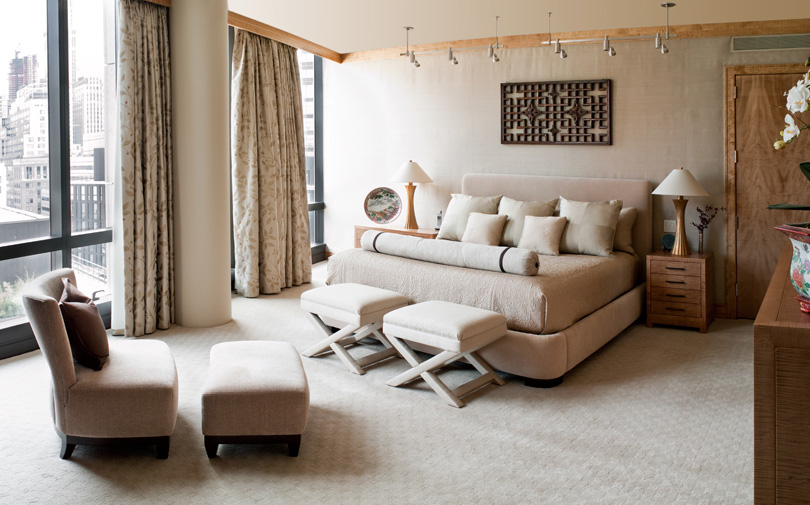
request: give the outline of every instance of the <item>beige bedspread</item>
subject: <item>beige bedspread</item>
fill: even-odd
[[[506,316],[509,329],[536,334],[546,334],[561,331],[634,287],[639,257],[620,252],[608,257],[601,257],[581,255],[541,256],[538,275],[530,277],[435,264],[357,249],[340,252],[329,258],[327,284],[354,282],[396,291],[409,297],[411,303],[433,300],[441,300],[493,310]]]

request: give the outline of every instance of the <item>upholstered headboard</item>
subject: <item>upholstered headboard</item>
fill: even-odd
[[[601,201],[615,199],[623,200],[623,207],[635,207],[639,212],[633,231],[633,247],[642,259],[652,250],[652,213],[651,182],[646,180],[561,177],[547,176],[492,174],[466,174],[462,180],[462,193],[475,196],[503,195],[514,199],[527,201],[536,200],[550,200],[559,196],[578,201]]]

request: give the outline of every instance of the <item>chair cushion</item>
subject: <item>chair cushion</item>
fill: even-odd
[[[97,308],[90,298],[84,294],[66,278],[62,278],[64,289],[59,304],[74,360],[81,365],[96,370],[101,369],[109,354],[109,344],[106,330]]]
[[[121,340],[115,339],[110,342],[110,355],[102,370],[95,372],[78,366],[76,370],[77,381],[69,390],[65,407],[63,432],[68,435],[91,437],[150,437],[171,435],[175,425],[178,401],[178,382],[176,368],[171,352],[165,343],[157,340]]]
[[[298,353],[292,345],[286,342],[247,341],[243,342],[228,342],[217,344],[211,348],[209,372],[203,387],[202,400],[202,431],[204,435],[215,436],[283,435],[302,434],[306,426],[309,406],[309,389],[307,379]]]
[[[460,352],[478,345],[483,341],[493,341],[505,335],[507,330],[506,319],[503,315],[488,310],[442,301],[428,301],[395,310],[385,315],[383,331],[386,335],[446,350]]]
[[[398,293],[384,289],[352,283],[344,283],[317,288],[304,292],[301,296],[301,308],[306,311],[344,323],[362,326],[381,320],[387,312],[408,305],[408,298]]]

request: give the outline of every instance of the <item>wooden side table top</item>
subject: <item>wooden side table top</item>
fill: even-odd
[[[360,240],[363,234],[369,230],[380,231],[413,236],[422,238],[435,239],[439,232],[440,231],[430,228],[406,229],[401,226],[379,225],[370,224],[372,225],[355,225],[354,242],[354,248],[361,248]]]

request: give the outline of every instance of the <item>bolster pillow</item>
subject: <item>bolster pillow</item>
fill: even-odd
[[[405,235],[368,230],[361,236],[361,245],[364,250],[446,265],[501,272],[534,277],[538,271],[538,254],[530,250],[511,247],[482,245],[478,244],[445,240],[426,239]]]

